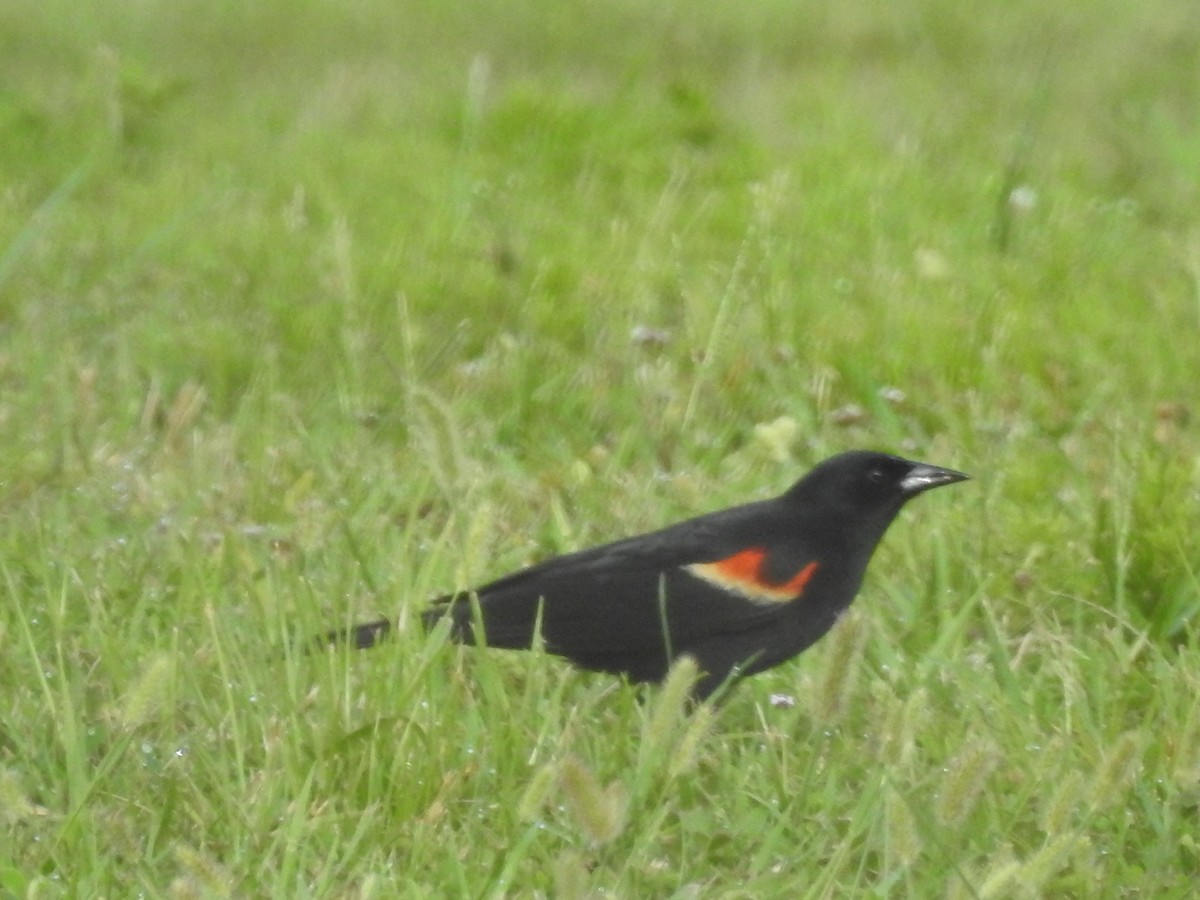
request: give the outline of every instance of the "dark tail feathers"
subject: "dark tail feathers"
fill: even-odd
[[[448,617],[452,619],[451,640],[459,642],[472,642],[472,630],[469,616],[470,610],[465,601],[469,594],[444,597],[436,600],[432,606],[421,613],[422,624],[427,631],[432,629],[444,618]],[[370,649],[381,643],[393,630],[393,620],[384,618],[370,622],[328,632],[315,640],[318,649],[345,643],[355,649]]]
[[[380,643],[392,630],[392,621],[385,618],[344,629],[340,629],[329,632],[322,638],[316,639],[320,647],[345,643],[356,649],[369,649]]]

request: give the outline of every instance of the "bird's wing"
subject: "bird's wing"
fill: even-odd
[[[674,656],[695,641],[760,627],[783,614],[784,603],[799,594],[813,570],[800,567],[790,579],[764,581],[763,523],[770,521],[757,503],[698,518],[655,532],[548,560],[480,587],[476,592],[488,645],[506,647],[529,647],[538,624],[549,651],[580,660],[615,654],[659,653],[666,648]],[[461,596],[447,599],[465,632],[469,627],[470,607]]]

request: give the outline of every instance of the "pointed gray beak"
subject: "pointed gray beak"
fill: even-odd
[[[901,491],[908,497],[936,487],[970,479],[969,475],[953,470],[926,464],[916,464],[903,479],[900,483]]]

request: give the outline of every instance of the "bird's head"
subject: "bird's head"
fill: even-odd
[[[851,517],[859,519],[883,516],[885,526],[905,502],[920,493],[941,486],[969,479],[964,473],[879,452],[859,450],[844,453],[825,460],[814,468],[784,495],[786,499],[810,508],[843,511]]]

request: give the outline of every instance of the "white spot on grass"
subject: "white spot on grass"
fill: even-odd
[[[1032,211],[1038,203],[1038,194],[1033,188],[1027,185],[1019,185],[1010,192],[1008,199],[1009,206],[1016,212],[1023,213]]]

